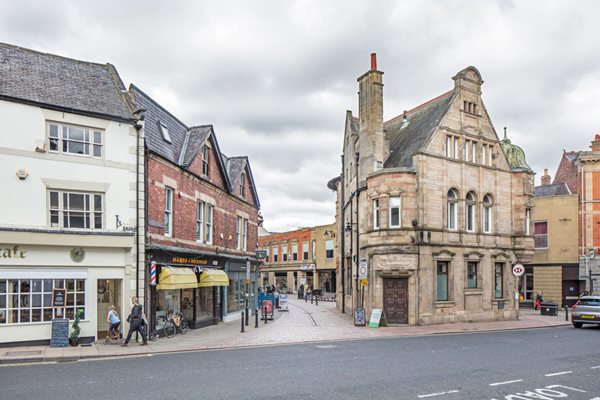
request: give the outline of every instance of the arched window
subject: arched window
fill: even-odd
[[[447,194],[447,229],[453,230],[457,230],[457,203],[458,197],[457,193],[454,189],[450,189]]]
[[[469,192],[466,197],[465,214],[465,226],[466,230],[471,232],[475,231],[475,206],[476,208],[475,196],[473,192]]]
[[[492,197],[488,194],[483,197],[483,209],[482,224],[484,233],[492,233],[492,204],[493,206]]]

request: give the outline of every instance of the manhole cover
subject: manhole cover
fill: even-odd
[[[28,356],[41,355],[41,351],[16,351],[12,352],[7,352],[6,355],[8,357],[24,356]]]

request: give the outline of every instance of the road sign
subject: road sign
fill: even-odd
[[[359,263],[359,268],[358,272],[359,276],[359,279],[366,279],[367,277],[367,261],[366,259],[362,259]]]
[[[522,264],[515,264],[512,269],[513,274],[518,277],[522,276],[524,274],[525,270]]]
[[[368,284],[368,279],[366,278],[362,278],[364,279],[360,279],[361,286],[367,286]]]

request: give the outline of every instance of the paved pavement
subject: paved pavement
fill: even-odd
[[[115,344],[105,344],[98,342],[88,347],[51,348],[47,346],[36,346],[5,348],[0,348],[0,364],[52,361],[66,361],[82,359],[124,356],[245,347],[310,342],[370,339],[457,333],[479,332],[550,327],[571,324],[564,320],[564,312],[556,316],[543,316],[532,310],[521,310],[521,317],[519,321],[501,321],[421,326],[397,326],[376,328],[355,327],[351,316],[341,314],[332,302],[322,302],[318,305],[289,297],[289,312],[276,311],[276,320],[266,323],[259,321],[259,328],[254,328],[253,318],[245,333],[240,333],[240,324],[239,320],[195,330],[189,330],[187,336],[178,335],[172,338],[162,338],[149,342],[149,346],[140,346],[132,341],[127,349]]]

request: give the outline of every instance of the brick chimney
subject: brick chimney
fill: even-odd
[[[369,174],[383,167],[384,155],[383,109],[383,87],[382,78],[383,72],[377,70],[377,63],[376,54],[372,53],[370,58],[371,64],[371,69],[358,78],[359,88],[359,124],[360,128],[359,139],[359,151],[360,155],[359,174],[359,181],[363,181]]]
[[[594,139],[592,142],[591,146],[590,146],[592,151],[600,151],[600,134],[596,134]]]
[[[551,178],[549,174],[548,173],[548,169],[544,169],[544,174],[541,178],[541,185],[544,186],[549,185],[551,182]]]

